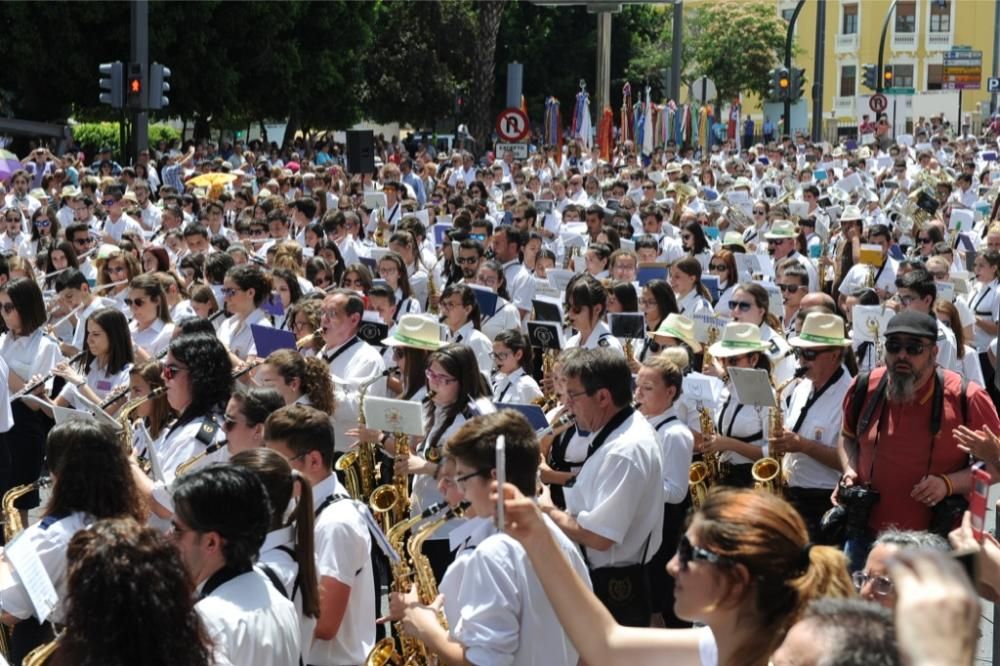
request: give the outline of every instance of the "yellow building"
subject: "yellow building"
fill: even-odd
[[[959,115],[959,94],[948,87],[943,75],[944,54],[958,45],[982,52],[983,73],[980,90],[965,90],[960,104],[964,117],[977,121],[980,113],[988,113],[990,95],[987,91],[987,81],[992,71],[996,0],[898,0],[886,34],[884,63],[893,73],[892,86],[914,89],[914,94],[896,98],[897,132],[903,132],[905,121],[942,113],[954,123]],[[877,64],[880,37],[886,15],[892,3],[888,0],[826,0],[826,24],[823,103],[824,118],[828,122],[835,118],[840,125],[856,123],[862,112],[868,113],[868,99],[872,92],[863,86],[863,64]],[[815,34],[818,2],[806,0],[796,22],[796,44],[800,51],[793,64],[806,70],[806,100],[810,107],[816,48]],[[788,20],[796,5],[796,0],[776,0],[778,13]],[[892,104],[887,112],[892,120]]]

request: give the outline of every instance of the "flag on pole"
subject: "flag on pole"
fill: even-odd
[[[561,120],[560,105],[559,101],[554,97],[550,97],[545,101],[544,138],[546,145],[553,145],[557,147],[557,151],[561,155],[563,139]]]
[[[598,126],[597,138],[597,142],[600,149],[600,158],[605,161],[610,161],[614,146],[613,132],[614,130],[614,115],[610,106],[606,106]]]
[[[632,121],[632,99],[630,83],[626,82],[623,86],[622,92],[623,98],[623,102],[620,115],[621,135],[621,139],[622,143],[629,142],[634,140],[634,135]]]
[[[590,104],[589,95],[584,91],[577,93],[573,121],[572,132],[574,139],[581,139],[585,147],[589,149],[592,144],[592,139],[593,127],[590,112]]]
[[[653,121],[653,105],[651,95],[651,90],[648,85],[645,90],[646,101],[643,115],[642,146],[641,154],[648,156],[652,155],[654,142]]]

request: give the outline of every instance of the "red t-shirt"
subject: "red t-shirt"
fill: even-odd
[[[888,526],[911,530],[927,530],[931,516],[930,508],[910,497],[913,488],[926,474],[948,474],[967,468],[969,463],[967,454],[959,449],[953,434],[954,429],[963,423],[960,393],[963,378],[955,372],[944,370],[944,399],[941,428],[933,441],[930,432],[934,387],[933,375],[918,388],[914,402],[896,405],[883,398],[880,419],[877,408],[866,431],[855,437],[856,420],[852,419],[851,406],[855,381],[845,396],[843,430],[845,436],[857,439],[859,447],[858,482],[869,484],[881,494],[870,515],[869,528],[876,534]],[[967,426],[975,430],[987,426],[995,433],[1000,426],[1000,418],[987,392],[976,384],[969,384],[967,388]],[[878,368],[870,372],[868,394],[872,396],[886,369]]]

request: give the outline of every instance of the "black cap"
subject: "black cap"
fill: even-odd
[[[938,337],[938,328],[937,319],[927,314],[908,310],[895,315],[889,322],[885,334],[889,336],[896,334],[907,334],[936,341]]]

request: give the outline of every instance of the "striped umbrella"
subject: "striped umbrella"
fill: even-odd
[[[18,170],[23,169],[23,166],[17,156],[9,151],[0,148],[0,182],[5,182],[9,181],[13,173]]]

